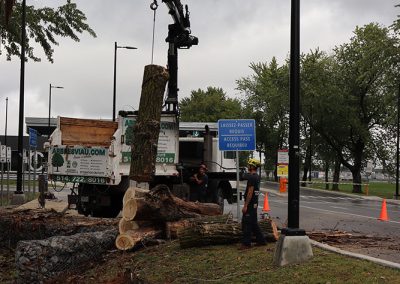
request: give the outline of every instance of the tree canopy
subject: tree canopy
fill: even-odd
[[[180,112],[182,121],[203,122],[215,122],[221,119],[236,119],[242,117],[242,110],[240,100],[229,98],[222,88],[208,87],[206,91],[199,89],[196,91],[192,91],[190,97],[184,98],[180,101]]]
[[[288,131],[289,93],[289,70],[287,62],[280,66],[274,57],[270,62],[260,63],[251,63],[250,65],[253,75],[237,80],[237,89],[243,92],[243,99],[242,99],[247,116],[256,119],[256,126],[257,150],[263,152],[265,157],[265,165],[266,169],[274,169],[277,159],[277,151],[287,146]]]
[[[329,56],[324,53],[317,51],[305,56],[303,61],[302,86],[303,103],[314,105],[312,113],[304,111],[305,115],[311,123],[313,128],[319,133],[338,155],[341,163],[352,172],[354,186],[353,191],[361,192],[361,171],[366,160],[372,157],[370,152],[377,137],[380,141],[383,137],[377,134],[385,128],[392,113],[384,111],[391,108],[397,84],[399,56],[398,51],[398,41],[388,28],[372,23],[355,29],[354,35],[349,42],[336,47],[333,54]]]
[[[41,61],[34,51],[34,47],[33,42],[38,43],[42,48],[47,59],[52,63],[54,50],[52,46],[60,44],[55,37],[65,37],[70,38],[75,41],[79,41],[78,34],[86,32],[95,37],[97,36],[87,23],[87,19],[84,13],[76,7],[77,5],[68,0],[67,3],[55,9],[49,7],[37,8],[31,5],[26,5],[26,56],[34,61]],[[22,8],[22,3],[16,2],[7,26],[5,20],[0,20],[0,55],[6,54],[7,60],[11,60],[12,56],[20,56],[21,30]],[[0,13],[1,19],[5,18],[6,9],[4,5],[6,2],[0,1]]]

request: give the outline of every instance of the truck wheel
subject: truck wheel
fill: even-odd
[[[223,190],[222,188],[218,188],[216,194],[216,198],[215,203],[219,205],[221,209],[222,214],[224,211],[224,197]]]

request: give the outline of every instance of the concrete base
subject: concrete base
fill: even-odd
[[[277,243],[274,256],[274,262],[273,260],[274,265],[279,266],[283,266],[292,264],[301,263],[306,261],[313,257],[313,254],[310,241],[308,236],[291,236],[281,235]]]
[[[11,198],[10,205],[21,205],[25,203],[26,202],[25,198],[25,194],[19,194],[13,193]]]

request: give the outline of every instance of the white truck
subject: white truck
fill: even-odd
[[[131,158],[132,128],[135,123],[136,116],[135,112],[120,112],[116,122],[99,120],[79,119],[59,117],[57,127],[49,139],[48,179],[55,182],[73,183],[72,193],[68,198],[70,204],[75,204],[79,213],[86,215],[110,217],[117,215],[121,209],[123,194],[129,186],[129,174]],[[163,113],[161,119],[155,171],[150,188],[157,184],[167,184],[174,194],[185,198],[190,197],[190,178],[202,162],[207,165],[209,179],[207,197],[207,202],[213,202],[223,206],[225,198],[230,204],[233,200],[234,191],[230,182],[236,180],[236,162],[234,152],[222,152],[218,150],[217,123],[204,123],[178,122],[175,114]]]

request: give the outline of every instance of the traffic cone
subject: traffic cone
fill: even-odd
[[[388,221],[389,219],[387,212],[386,201],[386,199],[383,199],[381,211],[379,220],[384,221]]]
[[[263,210],[261,211],[266,212],[270,211],[270,209],[268,201],[268,194],[266,191],[265,195],[264,202]]]

